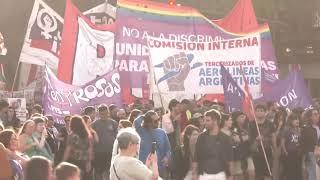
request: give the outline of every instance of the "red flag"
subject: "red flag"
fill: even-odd
[[[243,103],[243,109],[242,107],[244,114],[245,112],[251,122],[253,119],[254,121],[254,112],[255,114],[254,110],[252,96],[250,92],[249,87],[247,80],[244,75],[243,71],[242,70],[242,66],[240,66],[243,79],[245,87],[244,85],[244,87],[245,97]]]
[[[217,24],[226,30],[230,32],[237,33],[247,33],[257,29],[260,28],[255,13],[251,0],[238,0],[237,4],[234,7],[227,16],[221,19],[217,20],[213,20],[213,22]],[[260,27],[264,26],[266,25],[260,25],[262,26]]]
[[[94,79],[107,73],[113,69],[114,43],[114,38],[115,24],[105,25],[94,25],[88,18],[81,14],[79,10],[72,4],[71,0],[67,0],[65,13],[63,33],[62,34],[62,40],[60,52],[60,57],[58,69],[58,77],[61,81],[75,85],[82,85]]]

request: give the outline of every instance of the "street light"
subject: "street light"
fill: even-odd
[[[173,6],[174,5],[176,4],[176,0],[168,0],[168,4]]]

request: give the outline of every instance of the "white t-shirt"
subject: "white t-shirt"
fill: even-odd
[[[110,168],[110,180],[151,180],[152,176],[152,171],[145,165],[139,160],[133,157],[123,156],[118,155],[116,156],[115,156]],[[118,177],[116,175],[117,173]]]

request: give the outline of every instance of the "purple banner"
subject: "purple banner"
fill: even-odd
[[[311,107],[312,103],[312,99],[310,94],[305,84],[302,72],[298,71],[292,71],[287,77],[286,79],[282,80],[278,80],[273,83],[270,87],[269,91],[264,94],[262,98],[259,99],[255,102],[263,102],[272,101],[277,103],[281,106],[286,108],[291,109],[299,107],[306,108],[304,109]]]
[[[63,119],[65,115],[80,114],[83,108],[87,106],[94,106],[102,104],[115,104],[122,107],[121,98],[120,76],[117,69],[114,70],[82,86],[75,86],[61,82],[56,77],[50,69],[46,67],[45,80],[44,92],[43,101],[44,109],[46,114],[51,114],[58,122]]]

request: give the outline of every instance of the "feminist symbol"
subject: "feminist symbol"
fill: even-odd
[[[57,29],[57,23],[56,19],[49,14],[46,10],[45,8],[40,10],[38,15],[37,18],[37,24],[43,31],[41,33],[45,38],[46,39],[51,39],[52,37],[53,36],[49,34]]]

